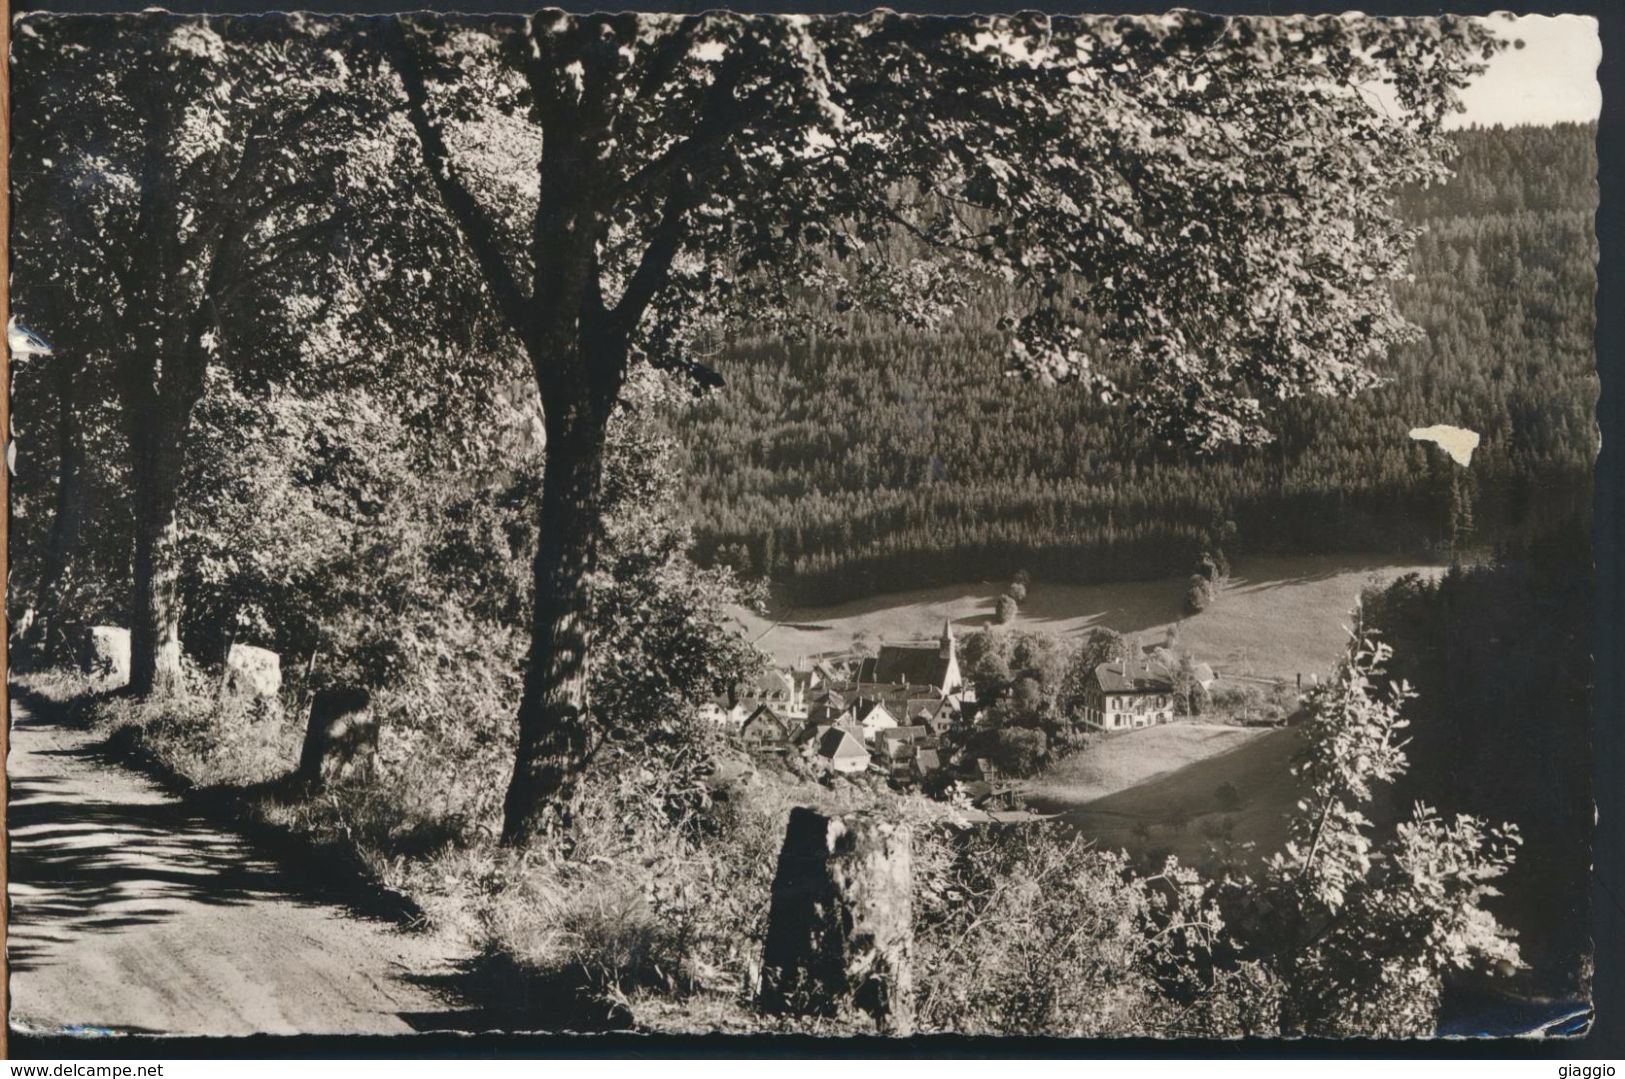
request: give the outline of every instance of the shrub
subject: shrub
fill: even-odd
[[[992,754],[996,764],[1006,774],[1017,777],[1027,777],[1036,773],[1047,755],[1047,737],[1042,730],[1018,727],[1007,727],[994,732]]]
[[[1016,617],[1019,607],[1018,602],[1012,595],[1006,594],[998,598],[995,609],[995,620],[1000,624],[1006,624],[1012,621]]]
[[[1040,1034],[1052,1036],[1096,1036],[1147,1032],[1147,1018],[1157,1007],[1158,987],[1141,964],[1146,938],[1140,928],[1149,906],[1147,894],[1130,876],[1123,855],[1094,850],[1080,839],[1066,840],[1035,827],[975,831],[954,846],[950,860],[936,873],[916,871],[916,986],[920,1029],[968,1034]]]

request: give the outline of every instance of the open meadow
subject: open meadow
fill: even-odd
[[[1298,795],[1290,764],[1303,745],[1298,729],[1247,729],[1200,723],[1176,723],[1116,734],[1063,761],[1021,787],[1023,797],[1036,810],[1059,814],[1103,847],[1138,854],[1173,853],[1184,863],[1210,868],[1219,861],[1249,866],[1280,848],[1286,836],[1285,820]]]
[[[1365,585],[1390,581],[1411,571],[1435,576],[1443,570],[1437,566],[1397,564],[1348,556],[1286,556],[1239,559],[1227,584],[1207,610],[1189,617],[1184,612],[1185,579],[1168,579],[1088,585],[1034,582],[1011,628],[1043,630],[1069,640],[1097,626],[1142,635],[1146,643],[1159,642],[1169,626],[1178,623],[1182,646],[1224,676],[1292,679],[1328,670],[1341,654],[1351,611]],[[990,623],[1003,581],[905,591],[821,608],[785,609],[767,619],[745,611],[738,614],[747,634],[779,664],[789,665],[817,655],[850,651],[855,645],[935,638],[947,620],[963,635]]]

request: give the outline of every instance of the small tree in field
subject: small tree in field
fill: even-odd
[[[1125,397],[1160,434],[1207,448],[1266,439],[1263,401],[1356,391],[1376,381],[1366,362],[1412,332],[1395,311],[1388,283],[1406,273],[1411,233],[1391,212],[1394,189],[1445,175],[1440,124],[1494,45],[1489,30],[1471,20],[1221,19],[1185,11],[1150,19],[1014,17],[910,18],[887,12],[823,17],[576,15],[550,10],[522,19],[412,17],[377,29],[434,183],[485,276],[493,301],[530,357],[546,415],[548,452],[539,512],[544,525],[534,568],[534,624],[504,836],[514,843],[567,823],[596,730],[587,690],[592,641],[586,619],[597,555],[605,430],[631,367],[647,362],[705,387],[718,381],[701,356],[732,328],[843,333],[847,324],[814,313],[866,308],[920,327],[941,323],[992,277],[1019,296],[1003,322],[1012,372]],[[1083,354],[1087,316],[1106,324],[1110,356]],[[1394,105],[1377,109],[1366,95],[1372,83],[1385,86]]]
[[[1008,594],[1003,594],[997,599],[995,607],[995,622],[1001,625],[1009,623],[1014,620],[1019,610],[1019,605],[1016,599]]]

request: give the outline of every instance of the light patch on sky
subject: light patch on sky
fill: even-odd
[[[1461,95],[1467,111],[1454,118],[1450,126],[1540,124],[1598,119],[1602,91],[1595,75],[1602,53],[1597,19],[1587,16],[1552,16],[1490,17],[1487,21],[1506,39],[1523,41],[1523,48],[1509,47],[1490,61],[1487,72]]]

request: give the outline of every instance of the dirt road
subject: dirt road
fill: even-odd
[[[36,717],[14,701],[10,768],[12,1022],[14,1029],[43,1033],[90,1027],[133,1032],[217,1035],[260,1033],[388,1033],[456,1026],[457,1006],[429,985],[451,976],[457,957],[450,946],[355,913],[333,901],[312,897],[289,872],[254,851],[242,837],[213,826],[147,779],[98,756],[95,736]]]

